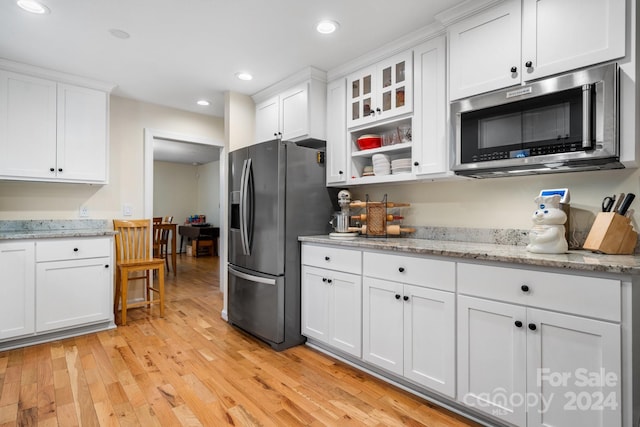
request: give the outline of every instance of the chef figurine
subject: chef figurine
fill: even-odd
[[[550,196],[540,196],[535,199],[538,208],[532,216],[533,226],[529,233],[529,243],[526,248],[528,252],[554,254],[567,252],[568,248],[568,244],[565,237],[565,229],[564,225],[567,219],[565,212],[559,206],[561,198],[558,194]]]

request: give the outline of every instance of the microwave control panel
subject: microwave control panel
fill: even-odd
[[[568,143],[514,150],[497,151],[474,154],[471,158],[471,162],[477,162],[529,157],[579,151],[583,150],[581,142],[575,142],[571,143]]]

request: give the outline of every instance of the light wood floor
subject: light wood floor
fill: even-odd
[[[171,273],[167,277],[166,315],[163,319],[156,317],[157,309],[130,309],[127,326],[110,331],[0,353],[0,426],[201,426],[292,426],[297,425],[320,426],[366,425],[455,426],[474,425],[454,414],[438,409],[429,403],[304,346],[277,352],[231,327],[220,318],[222,295],[218,290],[217,257],[192,258],[180,255],[177,280]]]

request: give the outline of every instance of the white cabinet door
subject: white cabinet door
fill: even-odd
[[[279,98],[276,96],[261,103],[256,106],[256,143],[273,140],[278,137],[279,127]]]
[[[327,126],[326,159],[327,185],[336,184],[342,184],[346,183],[347,177],[347,150],[346,117],[346,88],[344,79],[340,79],[329,84],[327,88]]]
[[[521,41],[521,0],[508,0],[497,6],[452,25],[449,29],[449,52],[450,72],[449,76],[450,100],[458,99],[520,83],[521,77],[520,63]]]
[[[298,138],[304,137],[309,134],[309,84],[305,83],[290,90],[280,95],[280,124],[279,128],[282,135],[282,139],[288,141],[294,140]]]
[[[509,399],[513,396],[525,397],[527,376],[526,365],[526,311],[525,307],[458,295],[457,301],[458,319],[458,361],[457,365],[458,401],[519,426],[525,426],[527,417],[525,405],[517,405],[518,400]]]
[[[363,281],[363,359],[399,375],[403,375],[403,303],[402,297],[403,289],[402,284],[365,277]]]
[[[453,293],[415,286],[405,285],[403,294],[404,306],[404,376],[427,387],[449,396],[455,399],[455,298]]]
[[[527,309],[527,344],[528,394],[542,397],[536,406],[528,407],[528,427],[575,426],[594,427],[617,426],[621,425],[621,384],[623,380],[621,376],[621,331],[619,325],[612,323],[535,309]],[[543,408],[542,401],[548,402]]]
[[[433,174],[442,174],[449,171],[448,158],[448,148],[446,130],[447,107],[446,102],[446,84],[445,39],[443,35],[419,46],[414,49],[414,81],[415,101],[412,134],[413,146],[412,151],[413,171],[418,176]]]
[[[329,288],[326,282],[327,281],[326,270],[307,266],[303,266],[302,271],[302,292],[301,296],[302,306],[301,312],[302,322],[302,334],[308,337],[317,339],[325,343],[329,343]]]
[[[35,251],[33,242],[10,242],[8,243],[0,243],[0,271],[2,275],[2,297],[0,297],[0,340],[31,334],[35,331],[34,325],[35,321],[34,306],[35,272]]]
[[[377,87],[375,82],[376,74],[376,68],[373,66],[352,74],[347,79],[347,123],[349,128],[368,123],[375,120],[375,108],[374,103],[376,102],[374,89]]]
[[[375,119],[386,119],[412,112],[413,106],[413,77],[412,50],[393,57],[378,64],[376,82],[377,100],[375,104]]]
[[[323,342],[357,357],[361,357],[362,331],[361,327],[362,317],[361,307],[362,295],[361,276],[357,275],[318,268],[304,265],[302,269],[302,334],[306,336]]]
[[[362,353],[362,313],[361,309],[362,295],[362,281],[361,276],[357,275],[338,272],[327,272],[327,280],[330,291],[329,318],[330,334],[328,344],[329,344],[354,356],[361,357]]]
[[[60,180],[107,182],[107,160],[108,156],[107,129],[107,96],[105,92],[59,83],[58,88],[57,168],[57,176]]]
[[[56,163],[56,83],[52,81],[41,79],[0,70],[0,175],[8,177],[45,179],[55,177]]]
[[[606,61],[625,56],[625,0],[601,0],[597,1],[571,0],[523,0],[522,59],[523,80],[530,80]]]
[[[109,257],[100,258],[52,262],[41,262],[36,265],[36,331],[41,332],[108,320],[112,315],[112,269]]]

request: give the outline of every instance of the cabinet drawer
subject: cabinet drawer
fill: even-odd
[[[621,321],[621,282],[616,280],[528,270],[481,265],[458,263],[458,293],[541,308],[554,310],[614,321]]]
[[[399,255],[393,255],[382,253],[371,253],[365,252],[363,255],[363,268],[365,276],[394,281],[408,284],[412,284],[450,291],[455,291],[455,262],[437,260]]]
[[[56,239],[40,241],[36,241],[36,262],[40,262],[81,259],[111,256],[111,246],[109,238],[80,238],[76,239]]]
[[[302,264],[356,274],[361,274],[362,269],[361,260],[361,252],[357,250],[341,249],[339,248],[302,244]]]

